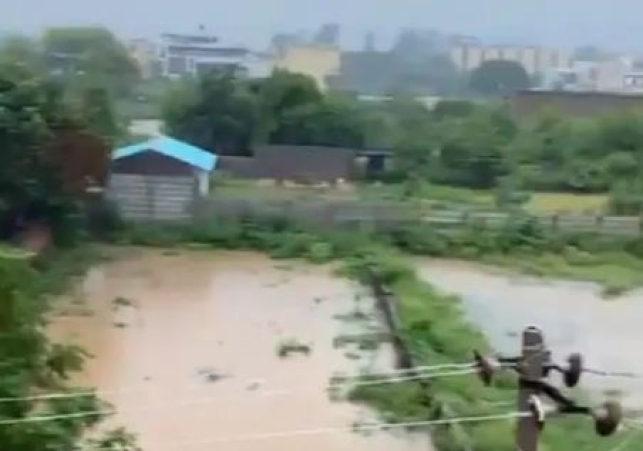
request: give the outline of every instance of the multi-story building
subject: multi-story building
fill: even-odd
[[[571,67],[565,68],[552,68],[543,79],[543,88],[565,90],[610,92],[619,93],[632,93],[643,92],[643,71],[632,59],[616,57],[608,60],[598,61],[574,61]]]
[[[623,92],[643,92],[643,73],[631,58],[616,58],[612,60],[600,62],[597,66],[596,90],[602,91]]]
[[[324,91],[328,87],[327,82],[329,77],[338,75],[341,63],[341,51],[336,47],[330,46],[308,45],[299,45],[285,48],[277,55],[275,66],[280,69],[304,74],[314,79],[320,89]]]
[[[477,44],[463,44],[454,46],[450,52],[451,58],[454,63],[461,71],[468,72],[473,70],[480,66],[483,62],[491,60],[504,60],[517,62],[523,66],[528,74],[534,75],[543,73],[553,68],[560,68],[569,67],[572,60],[571,55],[567,50],[530,46],[489,46]]]
[[[203,34],[178,34],[166,33],[161,36],[158,54],[161,76],[175,78],[187,75],[196,75],[214,69],[232,70],[237,74],[253,77],[263,77],[270,73],[272,69],[270,60],[261,54],[257,54],[244,47],[236,46],[222,46],[216,36]]]

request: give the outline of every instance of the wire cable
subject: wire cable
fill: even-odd
[[[124,394],[144,393],[154,390],[151,388],[123,388],[125,389],[105,390],[92,390],[69,392],[48,393],[18,397],[0,397],[0,403],[41,401],[45,400],[78,398],[91,396],[104,397],[109,397],[113,395]],[[355,379],[360,379],[370,377],[384,377],[410,373],[429,374],[436,370],[454,368],[460,368],[468,374],[472,372],[470,369],[474,367],[475,363],[448,363],[436,365],[418,367],[411,369],[401,369],[378,373],[369,374],[367,373],[344,376],[339,376],[338,379],[344,381]],[[203,389],[203,385],[194,384],[187,387],[189,391]],[[256,381],[262,379],[254,378],[247,378],[248,382]]]
[[[326,427],[296,430],[239,435],[194,441],[185,441],[170,443],[165,442],[148,445],[157,448],[175,448],[189,446],[209,445],[223,443],[257,441],[304,436],[309,436],[350,432],[358,432],[379,431],[404,428],[414,428],[443,425],[507,420],[532,416],[531,412],[514,411],[497,414],[447,418],[442,418],[434,420],[399,423],[384,423],[347,427]],[[97,451],[111,449],[106,447],[94,446],[81,448],[84,451]]]
[[[441,373],[427,374],[422,374],[393,378],[380,379],[359,381],[351,384],[337,383],[331,383],[321,389],[330,390],[341,388],[346,385],[355,386],[369,386],[389,384],[409,381],[470,374],[476,370],[471,369],[469,370],[461,370]],[[65,414],[37,415],[11,419],[0,419],[0,425],[5,425],[54,421],[61,419],[69,419],[95,416],[112,415],[118,413],[118,409],[111,408],[98,410],[77,412]],[[211,398],[202,398],[172,403],[166,406],[179,406],[196,405],[214,403],[221,401],[221,397],[215,397]],[[302,393],[302,389],[285,389],[281,390],[271,390],[264,393],[260,392],[253,393],[254,396],[277,396],[298,393]],[[143,411],[156,410],[160,406],[147,406],[134,409],[126,409],[122,411],[130,412],[134,411],[139,412]],[[318,392],[317,388],[303,391]]]
[[[618,372],[608,371],[593,369],[586,369],[588,368],[582,370],[585,373],[606,377],[624,378],[635,379],[643,379],[643,374],[636,373],[632,372]]]

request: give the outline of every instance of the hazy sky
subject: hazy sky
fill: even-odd
[[[342,25],[342,41],[350,47],[360,46],[366,31],[374,30],[380,46],[388,44],[396,31],[405,26],[431,28],[479,36],[487,40],[518,40],[524,43],[556,44],[568,46],[585,43],[593,43],[623,50],[643,49],[643,1],[639,0],[164,0],[0,0],[0,30],[35,32],[48,25],[73,24],[103,24],[129,37],[152,37],[163,31],[191,31],[202,23],[210,31],[231,43],[243,43],[263,47],[274,32],[313,29],[325,22],[336,22]]]

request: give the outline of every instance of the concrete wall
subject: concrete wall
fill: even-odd
[[[317,146],[267,145],[254,148],[254,157],[235,157],[221,156],[219,162],[218,171],[240,178],[259,179],[275,179],[314,183],[323,182],[335,183],[338,179],[351,180],[355,175],[356,167],[355,163],[356,153],[354,149],[322,147]]]

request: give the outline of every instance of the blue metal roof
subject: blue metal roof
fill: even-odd
[[[116,149],[112,157],[113,160],[129,157],[147,151],[153,151],[178,160],[190,165],[209,172],[215,168],[218,158],[217,156],[203,149],[175,139],[167,136],[161,136],[145,142]]]

